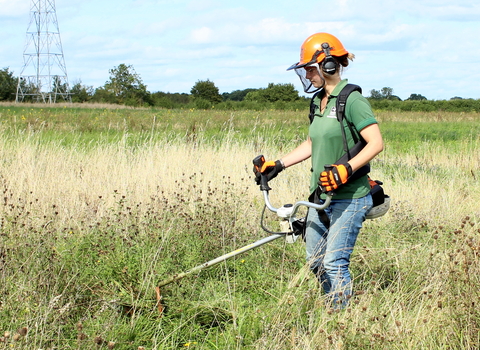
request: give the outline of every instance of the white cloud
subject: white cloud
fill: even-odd
[[[214,32],[211,28],[207,27],[200,27],[202,28],[197,28],[192,30],[191,35],[191,40],[196,44],[201,44],[212,43],[214,40]]]
[[[470,21],[478,21],[480,14],[480,4],[469,0],[465,1],[459,0],[454,2],[450,1],[446,1],[426,1],[420,2],[414,1],[408,6],[403,5],[402,7],[405,12],[410,14],[415,17],[428,18],[438,20],[461,21],[461,22]]]
[[[213,9],[218,8],[222,6],[222,2],[221,1],[211,0],[204,0],[202,1],[195,0],[191,1],[187,4],[186,9],[193,12],[204,11]]]
[[[27,17],[30,9],[29,1],[23,0],[0,0],[0,17]]]
[[[136,24],[132,32],[133,36],[137,38],[164,35],[170,31],[175,29],[181,27],[181,23],[174,19],[168,19],[168,20],[143,23]]]

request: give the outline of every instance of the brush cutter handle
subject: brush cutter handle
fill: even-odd
[[[323,210],[329,206],[333,195],[333,193],[328,193],[324,203],[322,204],[316,204],[311,202],[305,201],[299,201],[294,204],[286,204],[282,207],[278,208],[273,207],[269,199],[268,191],[263,191],[264,198],[265,204],[269,210],[275,213],[279,216],[287,219],[295,217],[295,215],[300,207],[303,206],[319,210]]]
[[[283,234],[287,243],[294,243],[300,235],[303,235],[305,222],[306,218],[297,218],[296,215],[299,208],[303,206],[316,209],[320,212],[329,206],[333,195],[327,194],[324,204],[317,204],[307,201],[299,201],[294,204],[286,204],[279,208],[273,207],[269,200],[268,191],[263,191],[264,196],[265,206],[261,216],[261,226],[264,231],[273,234]],[[280,225],[282,232],[275,232],[268,229],[264,224],[264,220],[265,208],[267,208],[271,211],[276,213],[281,220]]]
[[[255,157],[253,161],[254,166],[257,174],[259,174],[255,176],[260,176],[260,189],[263,191],[268,191],[272,189],[268,186],[268,180],[266,175],[261,172],[262,167],[265,162],[265,159],[263,155],[258,155],[260,156]]]

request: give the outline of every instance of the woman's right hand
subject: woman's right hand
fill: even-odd
[[[267,182],[276,177],[280,172],[284,170],[284,168],[283,163],[279,160],[275,160],[277,161],[267,161],[263,164],[261,168],[259,169],[255,166],[253,167],[253,171],[255,175],[255,181],[259,186],[261,178],[261,174],[267,177]]]

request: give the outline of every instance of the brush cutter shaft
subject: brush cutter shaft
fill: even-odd
[[[286,237],[285,233],[276,233],[248,245],[235,250],[195,267],[185,272],[182,272],[162,281],[158,285],[159,288],[181,279],[191,274],[215,265],[228,259],[275,240],[281,237]],[[320,210],[322,210],[329,206],[331,199],[331,195],[327,195],[324,205],[320,205],[305,201],[300,201],[289,207],[286,216],[290,221],[294,220],[296,212],[300,206],[305,206],[314,208]],[[277,213],[279,209],[272,206],[270,202],[267,189],[263,191],[266,207],[273,212]],[[291,212],[289,211],[291,206]]]
[[[162,287],[173,282],[181,279],[191,274],[210,267],[215,265],[228,259],[238,255],[272,241],[281,237],[285,237],[285,234],[275,234],[268,237],[262,239],[243,247],[236,250],[223,255],[207,262],[203,264],[197,266],[185,272],[180,273],[169,278],[159,283],[157,287]]]

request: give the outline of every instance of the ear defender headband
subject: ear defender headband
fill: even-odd
[[[330,51],[330,45],[326,42],[321,45],[321,46],[324,53],[325,54],[325,58],[322,64],[322,68],[323,72],[329,75],[333,75],[336,73],[338,64],[337,63],[335,59],[331,56]]]

